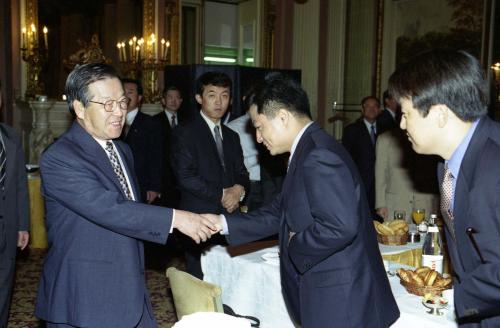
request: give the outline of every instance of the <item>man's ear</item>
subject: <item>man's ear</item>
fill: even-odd
[[[199,105],[200,104],[201,106],[202,102],[202,98],[201,95],[197,94],[196,93],[195,98]]]
[[[78,119],[79,119],[83,120],[84,118],[85,108],[81,102],[77,100],[74,100],[72,104],[73,106],[73,108]]]
[[[434,115],[436,115],[437,123],[440,128],[444,127],[449,121],[451,117],[450,118],[451,110],[445,105],[440,104],[432,106],[430,110],[434,111]]]
[[[291,113],[287,110],[282,108],[283,109],[279,109],[277,115],[284,126],[287,126],[289,123]]]

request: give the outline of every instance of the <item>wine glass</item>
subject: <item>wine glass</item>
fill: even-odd
[[[394,220],[405,220],[406,218],[406,212],[403,210],[395,210],[394,213]]]
[[[417,208],[418,209],[413,209],[412,214],[412,218],[414,222],[418,225],[425,219],[425,209],[421,209]]]

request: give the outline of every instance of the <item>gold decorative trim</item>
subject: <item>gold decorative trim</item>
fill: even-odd
[[[170,40],[169,60],[169,64],[179,64],[179,51],[180,43],[179,45],[180,31],[179,27],[180,21],[180,0],[176,0],[175,3],[171,2],[166,4],[166,13],[167,23],[169,27],[169,35],[166,37]]]
[[[276,0],[263,0],[263,11],[264,9],[263,18],[264,22],[263,26],[262,39],[262,63],[263,67],[270,68],[274,68],[274,56],[275,32],[276,10]]]
[[[381,93],[382,64],[383,37],[384,21],[384,0],[378,0],[377,7],[377,23],[376,46],[376,55],[375,78],[375,95],[380,95]]]
[[[143,0],[143,37],[145,38],[149,37],[152,33],[155,33],[155,0]]]

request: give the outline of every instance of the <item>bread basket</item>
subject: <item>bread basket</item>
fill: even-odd
[[[443,291],[452,287],[452,282],[446,285],[441,287],[433,286],[422,286],[412,283],[407,282],[400,278],[400,282],[405,288],[409,293],[420,296],[424,296],[426,294],[430,294],[434,295],[441,296]]]
[[[408,234],[396,235],[384,235],[377,233],[377,239],[379,243],[386,245],[394,246],[407,244]]]

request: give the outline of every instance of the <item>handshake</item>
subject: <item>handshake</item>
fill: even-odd
[[[220,232],[222,229],[222,221],[220,215],[210,214],[202,214],[202,215],[180,210],[175,210],[175,218],[173,224],[173,228],[175,228],[192,239],[198,244],[207,240],[214,234]]]

